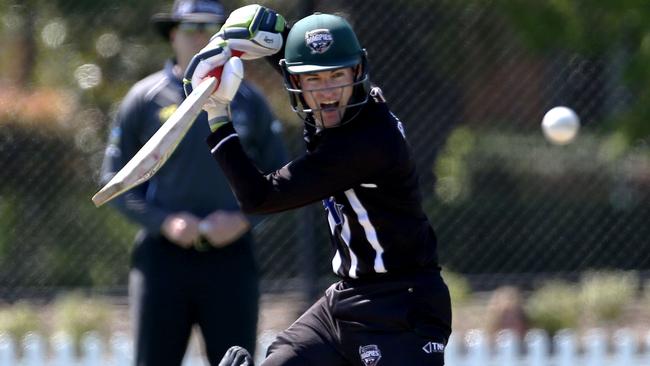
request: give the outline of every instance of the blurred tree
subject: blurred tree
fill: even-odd
[[[4,23],[7,35],[6,38],[13,41],[7,44],[8,53],[13,56],[7,59],[7,76],[10,82],[20,85],[29,85],[36,60],[36,46],[34,37],[35,17],[35,13],[31,10],[30,1],[26,0],[24,3],[12,4],[2,4]]]
[[[132,80],[142,77],[159,67],[165,57],[155,57],[166,51],[166,46],[149,27],[148,21],[152,14],[161,9],[161,1],[141,0],[136,3],[122,0],[109,1],[105,0],[81,0],[77,1],[61,0],[50,1],[40,0],[0,0],[4,28],[0,28],[0,36],[13,57],[0,57],[0,68],[4,70],[0,75],[2,80],[22,88],[33,86],[48,86],[58,88],[73,88],[78,90],[79,76],[86,69],[77,69],[83,65],[96,65],[100,73],[98,82],[82,89],[88,92],[80,94],[81,101],[96,105],[107,112],[112,104],[124,94]]]
[[[95,174],[103,150],[107,123],[112,106],[121,98],[133,81],[160,67],[168,46],[149,28],[148,19],[163,4],[150,0],[142,0],[135,3],[124,1],[0,0],[0,86],[0,166],[4,174],[0,187],[0,285],[4,298],[19,296],[19,288],[51,286],[113,286],[125,283],[127,267],[117,268],[113,263],[127,263],[128,246],[134,229],[107,211],[96,210],[88,199],[96,189]]]
[[[621,132],[630,141],[650,137],[650,92],[647,87],[650,83],[650,14],[650,8],[646,0],[606,0],[600,1],[574,0],[533,1],[523,0],[497,0],[498,5],[502,13],[528,46],[542,53],[557,52],[566,52],[581,60],[575,63],[575,74],[583,74],[585,83],[603,83],[600,67],[601,61],[610,64],[616,64],[622,75],[609,75],[624,80],[635,100],[623,117],[617,116],[616,124],[609,127]],[[589,86],[575,88],[578,94]],[[594,96],[583,92],[582,98],[589,98]],[[484,1],[469,0],[480,4]],[[568,78],[572,83],[576,78]],[[608,98],[606,94],[599,98]]]

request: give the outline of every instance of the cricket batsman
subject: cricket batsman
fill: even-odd
[[[380,90],[370,85],[366,53],[349,23],[339,16],[317,13],[302,19],[289,28],[276,12],[258,5],[249,5],[234,11],[207,46],[195,56],[187,70],[185,82],[189,90],[214,70],[223,66],[221,82],[205,107],[212,133],[207,140],[213,156],[225,173],[244,213],[270,213],[288,210],[319,201],[323,202],[333,249],[332,268],[340,280],[327,289],[324,295],[291,326],[279,334],[268,350],[263,366],[406,366],[443,365],[445,348],[451,332],[451,308],[449,292],[440,274],[435,233],[423,211],[417,173],[402,123],[390,110]],[[264,175],[253,164],[242,148],[238,134],[230,121],[227,103],[243,76],[242,60],[267,57],[281,69],[292,108],[304,120],[306,152],[277,171]],[[242,347],[233,347],[225,355],[219,366],[252,365],[250,355]]]

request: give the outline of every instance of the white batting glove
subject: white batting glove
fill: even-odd
[[[213,38],[219,38],[227,41],[230,48],[241,53],[241,58],[245,60],[250,60],[272,55],[278,52],[282,47],[283,42],[282,33],[286,26],[285,19],[279,14],[272,10],[257,4],[253,4],[239,8],[232,12],[220,30]]]
[[[194,87],[198,86],[203,80],[211,76],[217,77],[218,81],[217,88],[203,106],[203,109],[207,112],[211,131],[215,131],[220,126],[230,121],[229,106],[235,95],[244,76],[243,65],[241,61],[238,57],[232,57],[232,52],[223,40],[219,38],[215,38],[193,57],[186,71],[183,82],[186,95],[190,94]]]
[[[207,112],[211,131],[213,132],[222,125],[231,121],[229,110],[229,105],[234,98],[244,76],[244,71],[241,59],[237,57],[231,57],[225,64],[216,90],[208,99],[202,108]],[[197,79],[196,83],[200,82]]]
[[[183,82],[185,94],[189,95],[196,86],[204,79],[220,70],[220,69],[232,55],[231,51],[224,40],[220,38],[213,38],[210,42],[195,55],[191,59],[185,72]]]

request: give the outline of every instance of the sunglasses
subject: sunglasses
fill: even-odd
[[[211,35],[216,33],[221,29],[221,24],[215,23],[193,23],[186,22],[178,24],[178,28],[179,30],[189,34],[196,33],[206,33]]]

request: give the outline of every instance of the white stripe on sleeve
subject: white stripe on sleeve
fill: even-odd
[[[211,153],[215,153],[221,145],[230,139],[234,137],[238,137],[239,136],[235,133],[233,133],[222,139],[211,151]]]

